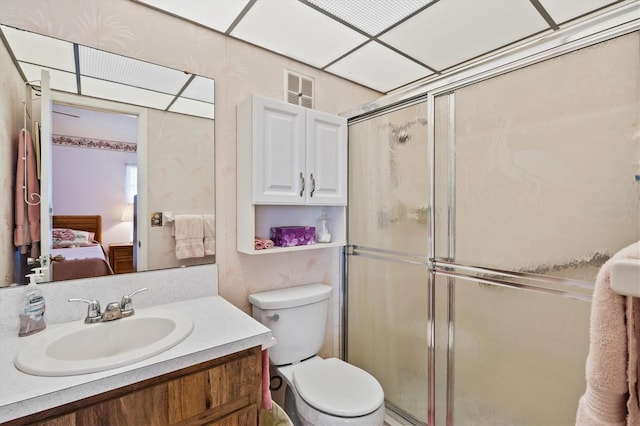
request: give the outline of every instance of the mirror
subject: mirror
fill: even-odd
[[[53,144],[51,148],[52,178],[40,175],[42,192],[51,187],[53,227],[75,230],[78,218],[82,227],[86,216],[100,216],[100,244],[109,255],[109,265],[116,273],[137,272],[215,262],[214,222],[215,204],[214,173],[214,81],[208,78],[110,53],[0,24],[2,84],[8,87],[24,86],[26,94],[13,93],[0,119],[12,136],[25,126],[33,136],[34,147],[46,142],[40,139],[36,122],[40,124],[39,74],[42,69],[49,71],[52,91],[51,126]],[[170,212],[179,219],[184,215],[203,216],[209,238],[206,255],[178,259],[172,222],[155,226],[156,212]],[[4,238],[0,261],[3,270],[11,268],[13,272],[4,273],[0,286],[10,285],[30,269],[26,265],[28,254],[16,255],[12,242]],[[9,191],[4,194],[5,217],[14,217],[15,192]],[[16,181],[17,150],[15,146],[10,152],[12,168],[2,178]],[[51,241],[51,232],[43,221],[42,243]],[[59,279],[79,278],[73,272],[58,275]],[[130,214],[136,188],[135,215]],[[52,269],[58,269],[63,263],[54,262]],[[64,261],[74,259],[70,253]],[[10,143],[17,145],[16,137]]]

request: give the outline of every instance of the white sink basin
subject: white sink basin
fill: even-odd
[[[153,356],[165,351],[179,343],[189,336],[193,328],[193,320],[180,312],[159,308],[138,309],[133,316],[112,321],[93,324],[86,324],[82,321],[66,323],[46,330],[32,337],[18,353],[14,362],[16,367],[26,373],[43,376],[64,376],[97,372],[130,364]]]

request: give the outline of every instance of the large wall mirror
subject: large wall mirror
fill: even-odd
[[[0,33],[5,51],[0,61],[5,80],[14,74],[25,83],[24,105],[11,105],[11,109],[25,111],[24,127],[31,133],[42,200],[51,199],[49,220],[42,220],[42,253],[53,259],[48,272],[50,280],[62,280],[116,273],[137,272],[215,262],[214,111],[214,81],[208,78],[114,54],[12,27],[0,25]],[[175,224],[184,223],[185,218],[202,220],[204,252],[188,253],[175,249],[180,240]],[[30,271],[30,250],[21,255],[15,252],[11,262],[16,271],[5,275],[0,287],[26,281],[21,277]],[[22,201],[13,191],[3,194],[8,211]],[[89,250],[105,251],[107,255],[104,261],[89,260]],[[91,232],[99,245],[85,244],[86,232]],[[157,212],[171,212],[173,220],[158,220]],[[7,176],[19,179],[16,161],[12,161],[14,168]],[[43,83],[42,70],[48,74],[50,92]],[[51,95],[50,107],[44,105],[48,100],[45,90]],[[66,229],[83,232],[69,234]],[[42,164],[50,164],[50,171]]]

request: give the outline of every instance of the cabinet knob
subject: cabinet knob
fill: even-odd
[[[303,197],[304,192],[305,188],[305,181],[304,176],[302,172],[301,171],[299,176],[301,182],[300,197]]]

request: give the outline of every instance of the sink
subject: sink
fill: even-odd
[[[31,337],[17,355],[14,363],[17,368],[26,373],[42,376],[67,376],[102,371],[130,364],[153,356],[168,350],[188,337],[193,329],[193,322],[191,318],[177,311],[159,308],[138,309],[133,316],[112,321],[86,325],[83,321],[76,321],[55,326]]]

